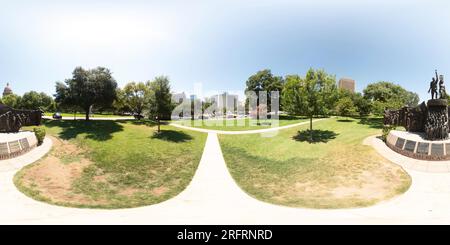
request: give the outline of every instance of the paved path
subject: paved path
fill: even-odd
[[[404,166],[413,179],[413,183],[409,191],[395,199],[367,208],[332,210],[318,210],[282,207],[261,202],[252,198],[242,191],[235,183],[227,170],[216,133],[209,133],[199,167],[190,185],[175,198],[159,204],[140,208],[117,210],[102,210],[67,208],[54,206],[32,200],[21,193],[15,188],[12,179],[17,170],[33,160],[28,154],[14,160],[20,163],[23,159],[23,164],[9,161],[9,167],[0,170],[0,224],[162,224],[421,224],[450,224],[450,173],[429,173],[411,169],[401,159],[378,139],[373,136],[364,141],[396,163]],[[39,153],[29,152],[37,157]],[[50,144],[46,141],[46,147]]]
[[[135,120],[135,118],[133,117],[110,117],[112,118],[107,117],[101,118],[103,117],[90,117],[90,120],[93,121],[118,121],[131,120]],[[71,117],[62,117],[61,121],[62,120],[69,120],[67,121],[76,120],[83,120],[84,122],[85,118],[83,117],[75,117],[77,118]],[[42,118],[45,119],[52,120],[54,119],[50,116],[43,116]]]
[[[273,127],[269,128],[252,130],[240,131],[232,131],[216,130],[200,128],[193,127],[181,125],[176,123],[170,123],[170,125],[176,127],[189,130],[207,133],[224,134],[232,135],[245,134],[253,134],[268,133],[272,133],[281,130],[296,127],[302,125],[308,124],[311,122],[307,121],[304,121],[306,122],[302,122],[288,125],[279,127]],[[326,118],[322,118],[324,119],[319,119],[313,120],[313,122],[317,122],[328,119]]]

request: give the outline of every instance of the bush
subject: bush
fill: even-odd
[[[46,132],[44,128],[42,127],[35,127],[33,130],[36,137],[38,141],[38,145],[41,145],[43,142],[46,135]]]
[[[396,126],[392,125],[384,125],[382,131],[382,139],[385,143],[387,139],[387,137],[389,134],[391,130],[395,130],[396,128]]]

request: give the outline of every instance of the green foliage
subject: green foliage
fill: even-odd
[[[337,115],[342,116],[350,116],[355,114],[356,110],[355,106],[352,99],[349,97],[342,97],[337,101],[335,109],[336,109]]]
[[[111,107],[116,97],[117,84],[109,70],[102,67],[90,70],[85,70],[80,67],[78,67],[74,70],[72,78],[66,80],[65,83],[58,82],[56,85],[56,101],[63,106],[70,107],[80,107],[86,114],[86,120],[89,120],[89,116],[90,110],[94,105],[98,107]]]
[[[328,115],[333,108],[337,92],[336,87],[335,77],[328,74],[322,70],[316,70],[310,69],[307,73],[305,79],[297,75],[290,75],[286,77],[286,82],[282,97],[284,106],[284,110],[291,114],[304,115],[310,117],[321,115]]]
[[[157,116],[161,120],[170,120],[172,110],[174,109],[174,105],[172,102],[172,95],[170,91],[170,82],[168,78],[164,76],[161,76],[154,79],[156,80],[146,83],[150,90],[148,98],[149,98],[149,113],[151,118],[156,119]]]
[[[390,82],[385,82],[381,82],[373,83],[368,85],[364,91],[364,97],[369,100],[373,102],[372,112],[377,115],[382,115],[386,108],[393,109],[398,109],[404,106],[418,106],[419,98],[417,94],[406,90],[400,86]]]
[[[44,127],[35,127],[33,130],[36,137],[38,141],[38,145],[41,145],[42,144],[44,140],[46,135],[46,131]]]
[[[22,97],[19,96],[15,94],[11,94],[3,97],[2,100],[3,104],[4,104],[10,107],[15,108],[20,108],[22,100]]]
[[[33,91],[32,91],[25,93],[22,97],[21,104],[20,108],[25,109],[33,110],[39,108],[45,111],[54,111],[55,109],[55,103],[52,97],[51,97],[44,93],[40,93]]]
[[[283,77],[279,76],[274,76],[269,69],[265,69],[257,72],[257,73],[249,77],[246,83],[246,88],[245,92],[253,91],[257,93],[257,95],[259,91],[264,91],[268,92],[267,99],[268,110],[271,111],[271,101],[273,96],[272,91],[278,91],[281,96],[284,85],[284,81]],[[280,108],[281,110],[282,103],[280,100]],[[259,99],[256,104],[259,105]]]
[[[384,125],[382,131],[382,136],[381,136],[383,141],[386,142],[387,138],[387,137],[389,134],[391,130],[395,130],[396,128],[396,126],[392,125]]]
[[[149,85],[142,82],[137,83],[135,82],[131,82],[126,85],[120,93],[120,98],[122,99],[124,107],[130,108],[131,112],[132,112],[138,115],[142,115],[143,111],[148,105],[152,91],[149,86]]]

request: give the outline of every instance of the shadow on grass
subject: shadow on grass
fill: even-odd
[[[163,130],[159,133],[155,132],[151,138],[153,139],[157,139],[172,142],[177,143],[181,143],[189,141],[193,139],[191,136],[185,133],[180,131],[170,130]]]
[[[383,118],[360,118],[360,122],[359,120],[358,124],[367,125],[371,128],[380,129],[384,128],[383,127]]]
[[[354,122],[354,120],[350,119],[338,119],[337,122]]]
[[[55,127],[59,127],[63,130],[58,135],[61,139],[66,140],[74,139],[81,134],[86,134],[86,139],[91,139],[97,141],[105,141],[111,139],[113,134],[117,132],[123,131],[123,127],[120,123],[113,121],[83,121],[49,121],[45,122],[45,125],[50,128]]]
[[[313,134],[312,140],[311,142],[310,135],[310,130],[303,130],[305,131],[300,131],[294,136],[293,137],[294,140],[302,142],[317,143],[326,143],[333,139],[335,139],[338,134],[332,131],[328,130],[312,130]]]
[[[279,115],[279,120],[292,120],[307,119],[307,117],[301,116],[284,115],[283,115]]]

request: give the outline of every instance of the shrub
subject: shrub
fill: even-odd
[[[41,145],[43,142],[46,135],[46,131],[45,128],[41,127],[35,127],[33,130],[36,137],[38,141],[38,145]]]
[[[396,126],[392,125],[384,125],[382,131],[382,139],[385,143],[387,139],[387,137],[389,134],[391,130],[395,130],[396,128]]]

